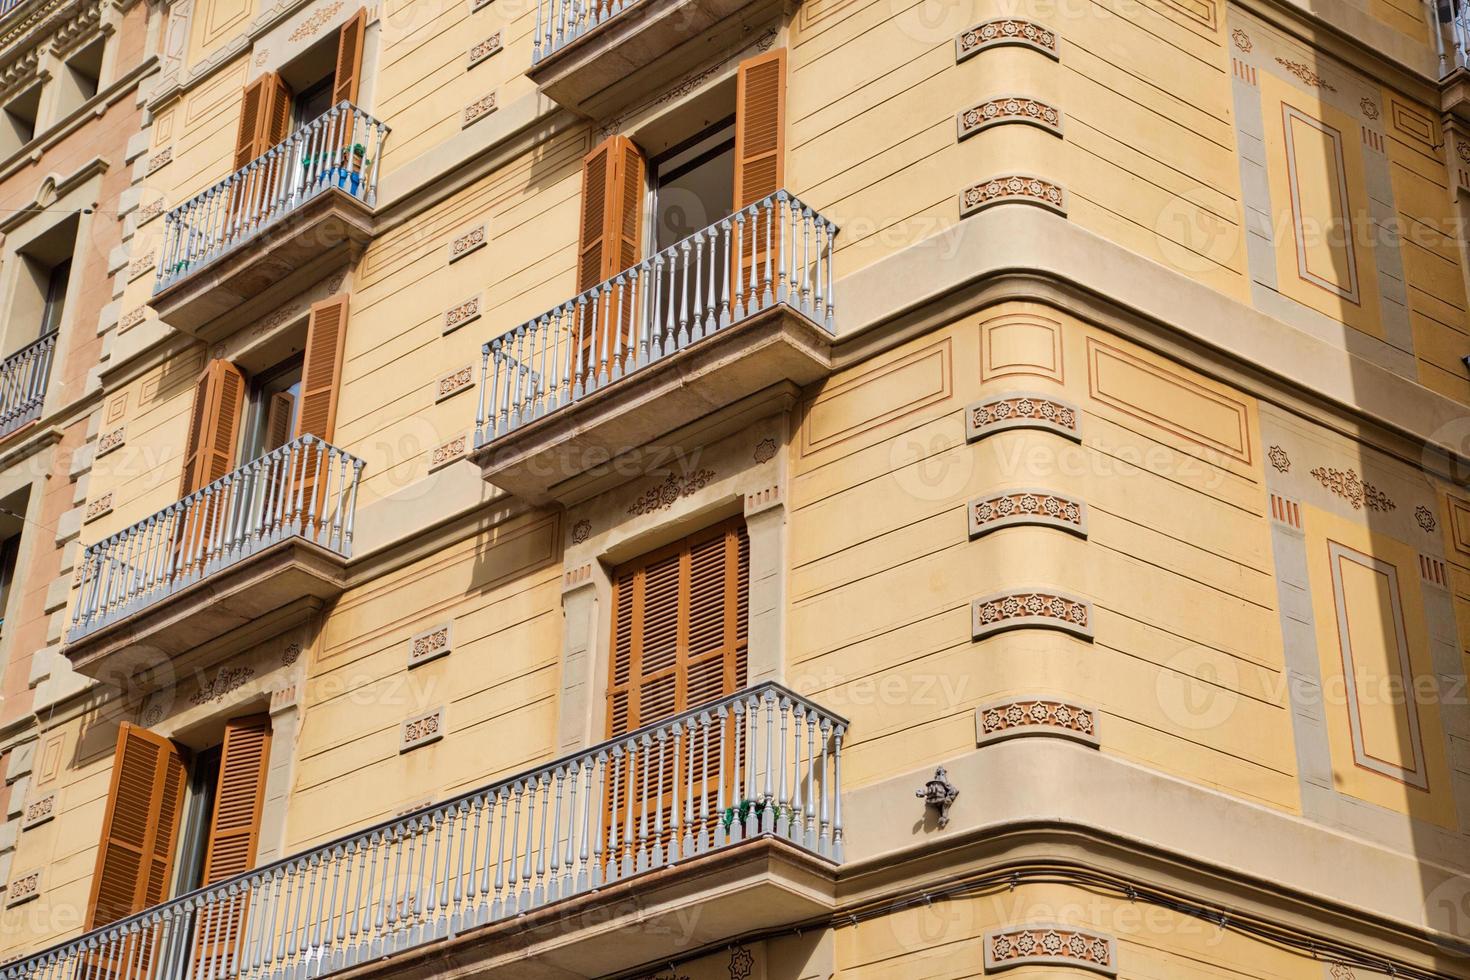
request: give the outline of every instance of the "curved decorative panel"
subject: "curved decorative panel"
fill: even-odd
[[[1029,47],[1053,59],[1059,59],[1059,37],[1055,32],[1041,24],[1017,18],[1001,18],[980,23],[956,36],[956,63],[962,62],[983,50],[1006,45],[1019,45]]]
[[[1027,965],[1056,965],[1089,970],[1116,977],[1116,940],[1109,936],[1089,930],[1061,926],[1037,925],[997,930],[984,934],[984,965],[986,973]]]
[[[1056,433],[1074,441],[1080,442],[1080,412],[1077,407],[1066,401],[1047,395],[1024,392],[1013,392],[976,402],[966,408],[966,442],[972,442],[998,432],[1019,428],[1040,429]]]
[[[1006,527],[1021,525],[1045,526],[1061,529],[1085,538],[1087,534],[1087,516],[1085,503],[1046,490],[1030,489],[1016,489],[970,501],[968,509],[969,538],[973,539]]]
[[[981,746],[1012,738],[1029,736],[1058,737],[1075,740],[1096,748],[1098,744],[1096,711],[1091,707],[1051,698],[1027,698],[1002,701],[981,706],[976,712],[976,745]]]
[[[1030,628],[1059,630],[1089,641],[1093,638],[1091,605],[1086,600],[1050,589],[1006,591],[977,599],[972,602],[972,639],[977,641],[1012,629]]]
[[[1060,137],[1062,133],[1062,112],[1055,107],[1037,99],[1024,96],[1005,96],[987,100],[960,112],[957,117],[958,137],[961,141],[985,129],[1002,124],[1015,123],[1033,125]]]
[[[968,217],[988,207],[1008,203],[1023,203],[1043,207],[1063,216],[1067,214],[1065,190],[1059,185],[1032,175],[1018,174],[1007,174],[993,177],[964,189],[960,195],[960,208],[961,218]]]

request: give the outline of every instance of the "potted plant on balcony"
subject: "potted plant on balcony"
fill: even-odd
[[[363,174],[372,161],[365,157],[366,147],[360,143],[355,143],[340,149],[338,156],[338,164],[335,169],[337,184],[340,188],[349,189],[353,197],[358,195]]]
[[[753,811],[757,827],[761,824],[763,815],[768,807],[771,809],[774,820],[778,825],[783,819],[788,821],[792,819],[794,812],[791,807],[771,801],[743,799],[740,802],[726,808],[722,818],[722,825],[727,833],[737,823],[743,827]]]

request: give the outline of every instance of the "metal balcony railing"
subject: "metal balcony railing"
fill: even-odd
[[[252,980],[316,977],[389,956],[484,924],[505,919],[757,836],[777,837],[838,864],[842,861],[841,750],[848,722],[781,686],[768,682],[500,782],[371,827],[150,909],[0,969],[3,980],[59,980],[92,976],[133,980]]]
[[[345,100],[304,126],[262,156],[166,214],[164,236],[153,292],[159,291],[247,241],[318,194],[335,187],[368,204],[374,206],[382,149],[390,128]]]
[[[73,642],[291,536],[298,536],[347,558],[351,555],[355,501],[363,461],[308,434],[259,457],[144,520],[86,548],[83,557],[83,580],[67,639]]]
[[[484,344],[476,427],[476,448],[739,322],[779,305],[786,305],[831,332],[834,313],[831,257],[837,226],[783,189],[701,230],[559,306]]]
[[[27,423],[40,417],[58,334],[53,330],[0,362],[0,438],[8,435]]]

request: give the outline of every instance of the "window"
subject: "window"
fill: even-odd
[[[299,353],[284,362],[256,377],[251,385],[244,425],[244,438],[238,458],[248,461],[283,445],[290,441],[295,430],[300,402],[304,361]]]
[[[183,830],[177,864],[178,868],[174,889],[177,895],[192,890],[203,885],[203,868],[209,840],[209,830],[214,811],[223,746],[218,744],[195,755],[189,767],[189,790],[182,821]]]
[[[46,284],[42,317],[38,336],[44,336],[59,329],[65,305],[66,294],[69,283],[72,261],[70,257],[51,267],[46,276]]]
[[[618,568],[614,574],[611,672],[608,688],[608,737],[615,737],[742,689],[746,684],[749,565],[749,544],[743,520],[734,519],[708,528]]]
[[[192,756],[172,740],[126,722],[120,728],[88,916],[89,928],[96,928],[166,901],[171,889],[175,894],[223,880],[254,868],[271,742],[269,715],[257,714],[227,720],[220,743]],[[220,960],[236,947],[240,910],[227,905],[213,907],[217,919],[196,932],[210,939],[197,945],[194,956]]]
[[[734,140],[734,118],[700,134],[656,160],[653,165],[652,216],[652,250],[657,251],[679,242],[699,230],[715,224],[732,213],[735,153]]]
[[[293,128],[299,128],[316,119],[332,107],[333,79],[329,72],[296,96],[293,109]]]
[[[21,247],[9,322],[5,338],[7,353],[13,352],[37,339],[61,328],[65,312],[79,219],[74,216],[69,217]]]
[[[20,534],[17,532],[0,542],[0,631],[3,631],[5,618],[16,572]]]
[[[42,89],[42,84],[35,84],[4,104],[0,120],[0,156],[9,156],[31,141],[35,136]]]
[[[106,38],[99,36],[68,58],[57,78],[58,90],[54,118],[63,119],[78,109],[97,94],[99,89]]]

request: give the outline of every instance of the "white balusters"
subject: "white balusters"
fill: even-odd
[[[316,195],[333,188],[372,205],[376,202],[376,188],[383,147],[390,128],[351,104],[342,101],[239,170],[165,214],[165,238],[160,250],[154,289],[155,293],[247,240]]]
[[[768,682],[499,783],[426,808],[171,901],[0,970],[0,980],[125,976],[148,980],[309,980],[594,890],[610,880],[689,861],[709,851],[759,835],[775,836],[837,861],[841,853],[840,749],[846,722],[793,693]]]
[[[68,638],[77,639],[291,535],[299,535],[347,558],[351,552],[356,497],[363,461],[315,437],[307,435],[275,449],[140,522],[88,547],[82,556],[83,579]]]
[[[738,322],[781,303],[830,331],[833,327],[831,258],[837,227],[784,190],[700,230],[561,305],[518,326],[483,345],[481,382],[476,414],[477,448]]]

